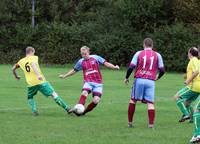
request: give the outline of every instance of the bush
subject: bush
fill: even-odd
[[[189,48],[195,46],[196,48],[200,41],[200,35],[197,33],[195,33],[194,29],[190,27],[187,27],[182,24],[178,24],[170,26],[165,26],[155,31],[152,35],[155,41],[155,46],[158,51],[162,54],[165,61],[165,64],[168,71],[180,71],[185,72],[187,63],[188,63],[187,53]]]
[[[155,47],[163,56],[167,71],[184,71],[187,63],[187,51],[189,47],[199,45],[200,37],[198,23],[198,16],[193,16],[191,21],[186,21],[186,18],[192,14],[190,12],[187,16],[187,5],[182,9],[176,6],[174,2],[182,2],[179,0],[171,1],[143,0],[139,1],[125,0],[89,0],[81,1],[77,0],[67,1],[61,0],[55,1],[51,0],[39,1],[36,2],[36,27],[32,28],[30,25],[31,11],[31,1],[5,0],[0,1],[0,16],[1,20],[0,25],[0,63],[13,63],[23,57],[25,48],[30,45],[36,48],[36,54],[39,56],[42,63],[59,64],[73,63],[80,58],[79,48],[84,45],[91,47],[91,52],[102,56],[111,62],[123,66],[127,66],[135,52],[142,49],[142,43],[144,38],[148,37],[152,37],[155,43]],[[196,11],[194,3],[191,8],[191,9]],[[194,18],[196,21],[192,21]]]

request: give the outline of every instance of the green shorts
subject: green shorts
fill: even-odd
[[[185,101],[189,101],[190,102],[195,101],[198,97],[200,93],[192,91],[190,88],[186,87],[182,89],[178,92],[178,94],[180,97],[181,98],[185,100]]]
[[[28,99],[34,98],[32,97],[37,94],[38,90],[39,91],[44,95],[47,96],[51,96],[54,91],[53,87],[47,82],[34,86],[30,87],[28,87],[28,91],[27,96],[28,94]]]

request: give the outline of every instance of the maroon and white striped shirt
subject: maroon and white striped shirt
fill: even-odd
[[[100,64],[104,64],[105,61],[107,61],[103,58],[97,55],[91,55],[90,54],[89,59],[86,59],[82,58],[78,61],[74,67],[74,70],[77,71],[83,70],[83,72],[84,82],[88,82],[103,83],[102,78],[102,76],[100,70]]]

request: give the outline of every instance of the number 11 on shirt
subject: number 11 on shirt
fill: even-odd
[[[150,64],[149,70],[152,70],[154,60],[154,56],[151,56],[150,59],[151,63]],[[143,58],[144,62],[143,63],[143,69],[145,69],[146,65],[147,58],[146,54]]]

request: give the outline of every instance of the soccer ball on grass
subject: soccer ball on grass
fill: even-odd
[[[76,104],[74,107],[74,112],[78,114],[82,114],[83,113],[85,109],[84,105],[80,104]]]

